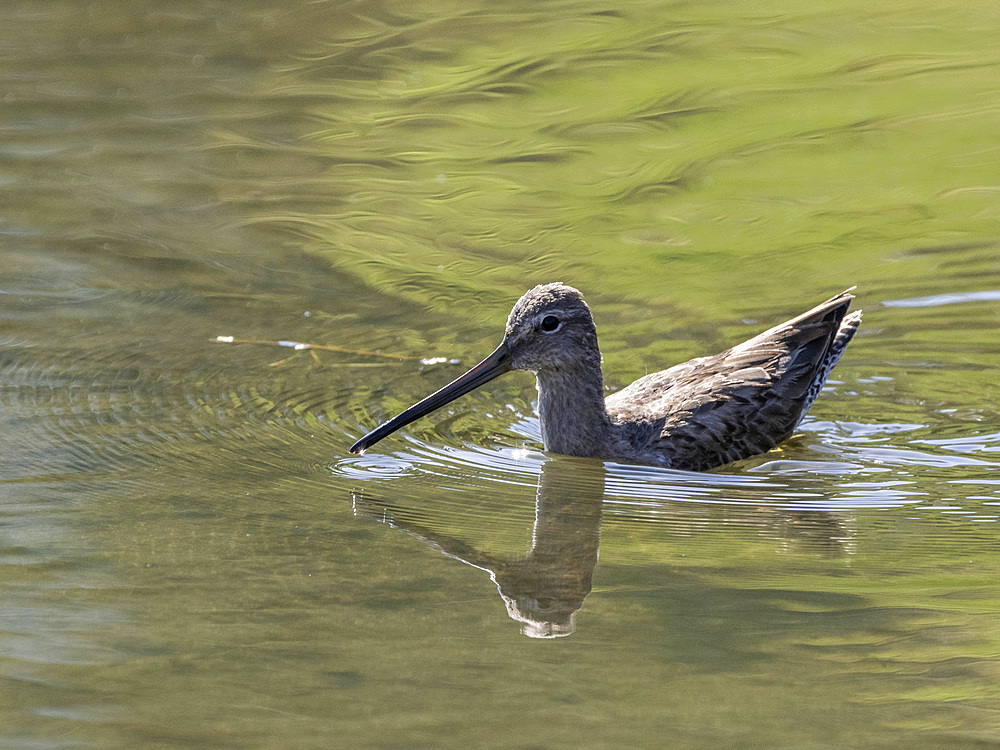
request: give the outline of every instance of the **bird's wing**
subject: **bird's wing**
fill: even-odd
[[[852,296],[849,290],[718,355],[698,358],[640,379],[607,399],[608,412],[616,423],[638,425],[622,435],[633,442],[632,450],[661,455],[674,468],[701,470],[767,451],[791,435],[832,365],[828,365],[835,340],[839,342],[837,358],[845,345],[844,336],[837,337]],[[854,319],[852,329],[844,334],[848,340],[858,325]]]

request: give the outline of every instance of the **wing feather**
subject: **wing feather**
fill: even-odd
[[[702,470],[767,451],[790,436],[857,327],[859,318],[853,314],[848,326],[841,327],[852,296],[849,289],[810,310],[717,355],[697,358],[641,378],[605,400],[610,417],[623,429],[622,436],[633,454],[648,453],[676,468]]]

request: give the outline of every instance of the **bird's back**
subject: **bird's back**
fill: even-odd
[[[619,452],[624,457],[690,470],[702,470],[767,451],[790,436],[815,399],[830,372],[859,326],[861,311],[846,315],[852,296],[849,289],[806,312],[717,355],[697,358],[642,378],[606,399],[607,410],[619,433]]]

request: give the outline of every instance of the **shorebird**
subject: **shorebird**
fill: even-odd
[[[848,313],[853,287],[801,314],[719,354],[702,357],[645,376],[605,398],[596,327],[590,310],[578,289],[559,283],[535,286],[519,299],[509,315],[503,340],[493,352],[466,373],[362,437],[349,450],[359,454],[389,434],[512,369],[531,371],[536,375],[540,426],[546,452],[629,461],[687,470],[701,471],[768,451],[793,434],[860,325],[861,311]]]

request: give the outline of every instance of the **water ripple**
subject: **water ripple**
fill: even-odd
[[[686,472],[641,465],[603,462],[605,477],[605,501],[613,513],[655,518],[678,503],[711,506],[769,507],[812,512],[838,512],[868,509],[888,509],[919,506],[931,495],[922,487],[938,473],[965,466],[993,466],[993,462],[967,455],[997,436],[961,439],[962,454],[932,453],[914,448],[910,443],[933,442],[938,448],[948,441],[911,440],[908,436],[925,430],[925,425],[896,423],[878,424],[814,421],[809,424],[811,437],[818,439],[828,460],[794,456],[814,449],[800,447],[796,442],[775,452],[708,473]],[[389,454],[368,453],[363,457],[348,457],[330,466],[334,474],[362,483],[392,483],[401,478],[433,482],[439,487],[464,488],[476,494],[505,486],[532,489],[547,459],[544,454],[531,449],[419,441],[403,435],[407,447]],[[537,441],[537,420],[519,420],[506,429],[520,431],[526,442]],[[993,494],[967,498],[971,506],[1000,499],[1000,485]],[[902,441],[890,447],[886,441]]]
[[[882,305],[888,307],[910,308],[925,307],[935,307],[947,305],[975,302],[987,302],[1000,301],[1000,290],[988,290],[986,291],[954,292],[918,297],[890,300],[883,300]]]

